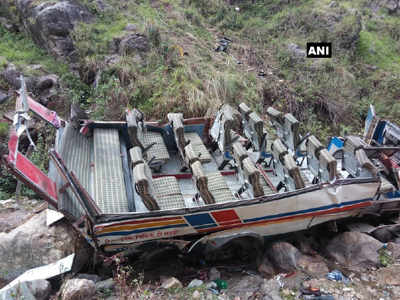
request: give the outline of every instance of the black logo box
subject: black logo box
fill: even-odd
[[[314,42],[311,42],[307,43],[307,58],[331,58],[332,56],[332,43],[324,42],[317,42],[319,43]]]

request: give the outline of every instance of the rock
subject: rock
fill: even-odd
[[[259,290],[261,285],[263,284],[264,280],[261,276],[257,275],[253,276],[249,275],[244,275],[246,276],[234,277],[227,280],[228,289],[226,290],[226,294],[232,298],[235,296],[238,296],[242,299],[248,299],[255,292]]]
[[[27,281],[18,283],[12,286],[7,286],[0,291],[0,299],[3,300],[16,299],[33,300],[37,299],[38,300],[44,300],[48,299],[51,293],[51,286],[49,281],[40,279],[40,280]]]
[[[124,29],[124,30],[129,31],[135,31],[137,30],[137,26],[134,24],[128,23]]]
[[[208,279],[211,281],[213,281],[220,278],[221,277],[221,273],[219,272],[217,268],[213,267],[209,270],[208,277]]]
[[[257,269],[260,274],[264,277],[270,277],[274,275],[275,273],[273,266],[270,260],[265,256],[260,264]]]
[[[25,210],[23,209],[8,208],[4,209],[0,209],[0,232],[8,232],[15,228],[21,224],[28,218],[31,216],[31,212]],[[4,202],[6,201],[2,201],[0,202]]]
[[[122,39],[119,44],[119,54],[122,55],[128,55],[133,54],[137,52],[145,52],[149,51],[149,43],[147,37],[141,34],[135,33],[137,34],[130,34],[122,38]]]
[[[189,288],[193,288],[198,287],[204,284],[205,283],[201,280],[197,279],[193,279],[188,285],[187,287]]]
[[[47,2],[28,0],[16,0],[16,6],[21,19],[24,20],[23,25],[24,29],[29,32],[32,38],[36,44],[47,49],[52,54],[59,57],[72,59],[74,48],[70,33],[73,29],[75,24],[81,22],[88,22],[93,18],[87,8],[74,1],[47,1]]]
[[[182,284],[177,278],[173,277],[169,277],[169,278],[163,281],[161,287],[165,289],[176,288],[181,288],[182,286]]]
[[[42,76],[38,78],[37,85],[37,89],[39,92],[43,92],[44,90],[51,89],[52,87],[57,85],[59,79],[57,75],[53,74],[50,75]]]
[[[96,286],[97,288],[97,283],[100,282],[101,282],[101,277],[95,274],[91,274],[81,273],[77,275],[76,274],[75,278],[80,279],[85,279],[93,281],[95,284],[96,282]]]
[[[296,270],[297,266],[297,260],[301,255],[298,249],[289,243],[285,242],[275,242],[268,247],[266,253],[268,257],[277,271],[287,273]]]
[[[393,239],[393,235],[391,231],[387,227],[383,227],[375,230],[371,233],[371,237],[372,236],[376,239],[382,242],[382,243],[386,243],[392,240]]]
[[[345,232],[340,234],[329,242],[325,249],[327,255],[334,259],[341,264],[353,270],[359,270],[366,267],[375,266],[380,266],[378,250],[384,245],[382,243],[366,234],[358,232]]]
[[[91,256],[92,250],[84,240],[78,236],[72,226],[68,224],[66,220],[62,220],[47,228],[46,221],[46,211],[42,211],[31,218],[23,224],[7,233],[0,233],[0,279],[7,280],[11,280],[17,277],[29,269],[55,262],[75,252],[74,271],[78,271],[82,266],[86,264]]]
[[[90,299],[95,295],[96,291],[95,283],[93,281],[85,279],[70,279],[68,280],[67,280],[62,288],[61,293],[61,299],[64,300],[77,300]]]
[[[391,266],[379,269],[377,273],[377,281],[382,285],[391,285],[400,286],[400,275],[399,277],[400,269],[400,265],[391,265]]]
[[[110,278],[105,280],[97,282],[96,285],[96,290],[101,291],[113,290],[115,287],[115,282],[113,278]]]
[[[9,99],[9,95],[5,92],[0,90],[0,104],[4,103],[5,102]]]
[[[308,274],[315,276],[325,276],[329,271],[329,270],[325,262],[321,256],[317,255],[313,256],[301,255],[297,262],[298,267],[302,269]]]
[[[20,89],[21,85],[20,80],[20,76],[22,73],[13,68],[8,67],[8,68],[1,72],[0,73],[0,79],[3,79],[11,88],[16,89]],[[31,92],[35,92],[36,91],[37,83],[37,79],[33,77],[28,77],[26,76],[24,77],[25,81],[27,90]]]
[[[293,58],[297,60],[302,59],[306,57],[306,51],[302,49],[296,44],[293,43],[289,43],[287,48],[289,52],[292,56]]]

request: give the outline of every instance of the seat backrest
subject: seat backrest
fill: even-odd
[[[233,143],[233,154],[234,158],[238,165],[242,166],[242,161],[246,158],[248,157],[247,151],[246,150],[239,141],[235,141],[237,142]]]
[[[377,176],[378,170],[375,166],[370,160],[365,152],[364,147],[365,143],[359,137],[355,136],[349,136],[344,140],[343,151],[343,166],[345,170],[355,177],[360,176]]]
[[[251,112],[249,116],[249,125],[251,132],[252,137],[252,141],[256,150],[259,151],[265,150],[266,149],[261,149],[264,136],[264,124],[262,119],[255,112]]]
[[[196,160],[190,164],[190,166],[197,189],[199,192],[203,200],[206,204],[211,204],[215,203],[215,200],[208,188],[208,179],[204,172],[200,161]]]
[[[176,143],[179,151],[180,151],[182,158],[184,158],[184,149],[186,145],[186,141],[184,136],[183,115],[182,113],[170,113],[167,115],[168,119],[172,125],[174,133]]]
[[[249,116],[252,111],[251,110],[245,103],[241,103],[239,106],[239,111],[241,114],[242,120],[250,121],[249,120]]]
[[[185,159],[184,159],[187,165],[188,166],[189,166],[196,161],[200,161],[200,153],[195,153],[194,149],[193,148],[192,143],[190,143],[184,148],[185,150]]]
[[[143,121],[143,114],[139,111],[136,109],[132,109],[134,110],[126,110],[126,118],[128,133],[132,146],[137,146],[144,150],[144,147],[139,137],[142,133],[141,131],[143,130],[142,126],[144,126]],[[142,123],[141,125],[138,123]]]
[[[134,146],[134,147],[130,149],[130,153],[132,164],[132,168],[133,168],[137,165],[141,163],[144,163],[144,159],[142,153],[142,149],[138,146]]]
[[[314,176],[320,176],[320,162],[319,158],[320,154],[320,151],[324,149],[323,145],[320,142],[314,135],[312,135],[307,138],[306,143],[307,161],[308,167],[311,172]]]
[[[272,107],[268,107],[267,111],[267,115],[268,115],[272,123],[278,123],[283,124],[283,113],[277,110]]]
[[[321,172],[320,177],[321,175],[321,181],[325,182],[328,181],[332,181],[336,179],[337,173],[337,161],[327,149],[323,149],[319,151],[319,163]]]
[[[319,152],[323,149],[324,149],[323,145],[320,142],[314,135],[312,135],[307,139],[306,146],[307,150],[307,154],[317,159],[319,158]]]
[[[264,195],[264,191],[262,185],[261,187],[260,176],[261,176],[260,172],[255,166],[252,160],[248,157],[242,160],[242,169],[245,177],[249,182],[250,183],[253,190],[254,197],[259,197]]]
[[[275,170],[279,178],[291,189],[297,189],[304,188],[305,184],[300,172],[300,168],[297,165],[292,155],[288,153],[287,149],[280,139],[276,139],[272,145],[272,152],[275,163]]]
[[[264,196],[264,191],[261,185],[260,180],[261,173],[256,167],[253,161],[249,158],[246,150],[241,143],[237,141],[233,145],[233,155],[236,162],[238,164],[239,170],[243,175],[244,179],[248,181],[251,185],[253,191],[254,197]]]
[[[284,140],[288,146],[292,151],[296,151],[300,138],[299,133],[299,122],[292,114],[288,113],[284,115]]]
[[[285,155],[289,154],[288,153],[286,146],[284,145],[280,139],[276,139],[273,143],[271,147],[272,153],[275,160],[279,160],[283,165],[284,160],[283,160]]]
[[[151,171],[149,167],[148,167],[146,163],[140,163],[135,166],[133,170],[133,174],[135,185],[136,191],[141,197],[146,207],[150,210],[159,210],[160,208],[155,198],[154,186],[153,185]]]

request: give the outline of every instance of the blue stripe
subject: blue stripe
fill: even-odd
[[[120,231],[107,233],[99,235],[96,237],[115,236],[120,236],[133,234],[151,231],[158,230],[168,229],[173,228],[185,227],[189,225],[185,224],[176,224],[178,225],[173,225],[158,227],[152,227],[148,228],[140,229],[129,231]]]
[[[215,224],[211,224],[205,225],[194,227],[196,230],[199,229],[204,229],[208,228],[217,227],[217,224],[213,223]]]
[[[364,199],[347,202],[344,204],[335,204],[309,209],[291,212],[285,213],[266,216],[255,218],[249,219],[245,219],[243,222],[245,223],[271,219],[278,218],[300,214],[303,214],[316,211],[325,210],[332,208],[334,208],[351,205],[363,202],[372,200],[372,198],[368,198]]]

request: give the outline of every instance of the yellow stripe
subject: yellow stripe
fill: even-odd
[[[116,226],[98,231],[94,232],[97,234],[100,234],[112,232],[117,231],[126,231],[135,229],[139,229],[157,226],[171,225],[180,224],[186,224],[184,220],[181,219],[177,220],[162,221],[145,223],[133,225],[128,225],[130,224],[124,225]]]

